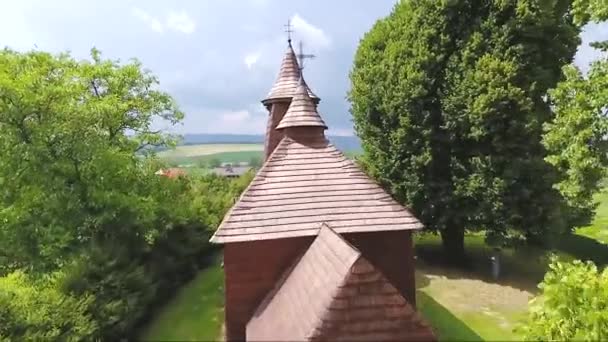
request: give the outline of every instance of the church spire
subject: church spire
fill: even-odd
[[[293,49],[291,35],[292,31],[290,22],[288,21],[286,32],[288,33],[288,46],[282,61],[281,67],[277,78],[267,97],[261,102],[265,105],[268,105],[273,102],[287,100],[291,100],[296,89],[299,83],[301,67],[298,62],[298,56],[302,58],[311,58],[315,56],[311,55],[306,55],[301,52],[297,56]],[[309,95],[317,103],[319,102],[319,98],[307,87]]]
[[[280,130],[288,128],[303,127],[316,127],[318,128],[327,129],[327,126],[317,111],[316,105],[314,101],[310,96],[307,90],[308,89],[302,73],[299,82],[299,84],[295,92],[290,105],[286,113],[278,125],[276,129]]]

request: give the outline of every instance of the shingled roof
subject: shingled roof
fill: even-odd
[[[421,229],[422,225],[409,211],[399,204],[377,184],[368,178],[356,165],[325,139],[316,143],[299,142],[289,137],[285,137],[226,216],[211,240],[216,243],[223,243],[317,235],[321,223],[326,222],[339,233]]]
[[[321,223],[327,223],[340,233],[419,229],[423,226],[409,211],[395,201],[377,184],[368,178],[360,169],[329,142],[322,133],[326,126],[320,117],[312,100],[300,86],[299,90],[278,128],[290,128],[284,137],[237,202],[226,216],[211,240],[216,243],[225,243],[316,235]]]
[[[292,101],[286,113],[278,125],[276,129],[282,129],[290,127],[317,127],[328,128],[318,113],[315,104],[311,99],[307,91],[307,87],[303,77],[300,78],[299,84],[293,95]]]
[[[431,340],[435,339],[431,330],[394,286],[352,246],[330,228],[324,225],[315,240],[301,258],[284,276],[275,289],[268,294],[247,325],[247,340],[254,341],[384,341]]]
[[[291,44],[289,42],[287,50],[284,56],[278,76],[266,99],[262,101],[264,103],[272,100],[281,99],[291,99],[293,96],[295,91],[299,84],[300,76],[300,68],[294,51]],[[307,90],[310,97],[318,101],[318,97],[311,91],[309,87],[305,84]]]

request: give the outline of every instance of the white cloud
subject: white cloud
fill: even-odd
[[[195,31],[196,25],[195,21],[184,11],[170,11],[165,20],[165,24],[158,18],[152,15],[148,12],[138,7],[132,7],[132,14],[144,23],[154,32],[162,33],[166,29],[187,34],[191,34]]]
[[[318,48],[326,48],[330,46],[331,42],[329,37],[322,29],[317,27],[303,19],[299,14],[295,14],[291,19],[291,22],[294,28],[296,36],[301,37],[305,42],[308,46],[312,46]]]
[[[151,30],[160,33],[162,33],[164,29],[162,24],[161,21],[144,10],[137,7],[133,7],[132,10],[132,14],[137,18],[144,22]]]
[[[270,0],[250,0],[250,3],[254,6],[260,7],[264,7],[268,5],[270,2]]]
[[[219,116],[220,120],[214,125],[213,130],[217,132],[229,132],[235,134],[263,134],[266,124],[266,116],[251,110],[237,110],[239,111],[224,112]]]
[[[603,56],[604,53],[590,46],[589,43],[596,41],[601,41],[608,40],[608,24],[604,23],[599,24],[589,24],[584,27],[581,35],[582,43],[578,48],[575,58],[575,64],[585,72],[589,69],[589,64]]]
[[[181,32],[186,34],[190,34],[194,32],[196,27],[195,21],[184,11],[174,12],[176,11],[170,11],[166,21],[166,26],[170,29]]]
[[[244,59],[244,62],[248,69],[250,69],[254,66],[253,65],[257,63],[261,55],[262,54],[258,51],[259,52],[255,52],[247,54]]]
[[[354,136],[354,132],[353,129],[339,128],[333,128],[335,129],[330,128],[327,133],[327,135],[332,136],[343,136],[345,137]]]
[[[185,110],[186,115],[183,124],[185,124],[176,131],[181,132],[204,133],[241,134],[264,134],[268,115],[266,110],[259,104],[254,104],[245,109],[233,110],[225,110],[217,108],[213,109],[200,109],[200,108],[189,110]],[[201,126],[200,122],[206,122]],[[200,118],[206,118],[202,121]]]

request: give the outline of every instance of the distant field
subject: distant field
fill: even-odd
[[[224,152],[195,156],[174,156],[170,155],[166,156],[160,156],[167,162],[175,166],[187,166],[185,165],[194,166],[201,166],[209,164],[212,160],[216,160],[222,163],[231,163],[235,164],[241,162],[248,162],[255,158],[262,159],[263,151],[236,151],[234,152]]]
[[[255,158],[263,158],[263,144],[201,144],[199,145],[188,145],[178,146],[177,149],[164,151],[159,153],[160,157],[170,164],[176,166],[201,166],[207,164],[213,160],[217,160],[222,163],[231,163],[248,162]],[[349,158],[353,159],[361,153],[356,151],[345,151],[345,155]]]
[[[191,157],[207,155],[228,152],[257,151],[263,151],[263,144],[201,144],[199,145],[184,145],[176,147],[174,150],[168,150],[159,153],[159,156],[172,158],[183,157]]]

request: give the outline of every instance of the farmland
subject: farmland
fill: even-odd
[[[178,146],[174,149],[160,152],[159,157],[172,166],[185,168],[189,171],[198,171],[222,164],[228,163],[233,164],[245,163],[250,164],[253,160],[261,161],[263,157],[263,144],[210,144],[184,145]],[[360,152],[356,151],[344,151],[345,155],[349,158],[353,159]]]

